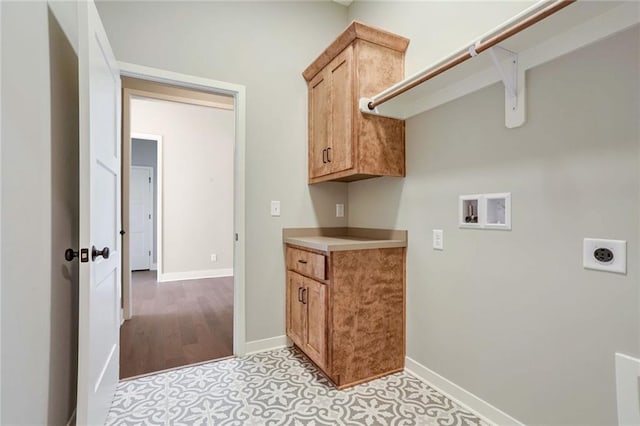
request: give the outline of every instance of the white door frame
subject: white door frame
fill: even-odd
[[[130,77],[213,93],[231,95],[234,99],[235,125],[234,163],[234,232],[236,241],[234,247],[234,298],[233,321],[233,351],[236,356],[245,355],[246,335],[245,326],[246,322],[245,309],[245,152],[246,118],[246,86],[189,75],[123,62],[118,62],[122,76]],[[158,261],[160,261],[160,241],[158,241]]]
[[[147,230],[150,231],[146,233],[147,245],[150,253],[148,254],[149,260],[149,270],[152,270],[153,263],[151,258],[151,254],[153,250],[153,221],[155,216],[153,212],[154,208],[154,204],[155,194],[153,188],[154,183],[153,174],[153,167],[148,166],[144,166],[132,165],[131,170],[135,169],[144,170],[148,172],[150,178],[148,183],[150,184],[151,200],[149,200],[150,211],[149,212],[149,218],[150,223],[147,224]],[[131,178],[133,174],[131,173],[129,176],[130,180],[129,185],[130,189],[132,187]],[[129,254],[131,257],[131,250],[129,250]],[[134,270],[133,269],[130,264],[130,269]],[[131,213],[130,216],[130,224],[131,222]],[[131,195],[131,190],[128,194]],[[131,203],[128,204],[131,206]]]

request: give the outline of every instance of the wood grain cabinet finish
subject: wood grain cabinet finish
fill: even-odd
[[[340,390],[347,387],[403,370],[405,355],[405,248],[393,248],[322,252],[287,245],[287,313],[287,334],[296,346],[312,360]],[[300,252],[323,256],[326,263],[327,280],[318,280],[300,271],[296,261]]]
[[[363,114],[359,111],[358,104],[360,97],[372,96],[404,78],[404,56],[409,40],[391,33],[355,21],[302,73],[308,84],[308,180],[310,184],[326,181],[351,181],[380,176],[405,176],[404,121]]]
[[[290,265],[290,269],[299,273],[318,280],[326,280],[326,257],[322,254],[311,252],[290,247],[286,253],[287,261],[287,265]]]
[[[290,271],[287,274],[287,334],[296,346],[304,349],[306,336],[307,316],[305,306],[302,302],[302,291],[304,287],[304,277]]]

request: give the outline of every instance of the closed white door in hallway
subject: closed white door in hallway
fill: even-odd
[[[153,185],[152,178],[153,172],[150,167],[146,167],[132,166],[131,171],[130,196],[130,260],[131,270],[148,270],[151,266],[152,245],[153,237],[152,220],[153,204]]]

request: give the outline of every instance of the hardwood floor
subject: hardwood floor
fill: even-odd
[[[228,277],[157,283],[155,271],[132,272],[133,317],[122,325],[120,340],[120,379],[233,355],[233,277]]]

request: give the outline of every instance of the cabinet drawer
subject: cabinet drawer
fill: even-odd
[[[326,280],[325,265],[325,256],[321,254],[306,251],[290,247],[287,247],[286,261],[288,270],[289,269],[310,277],[322,280]]]

